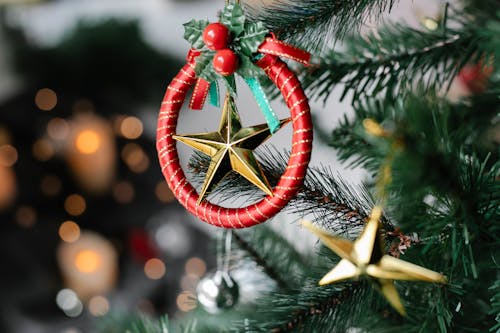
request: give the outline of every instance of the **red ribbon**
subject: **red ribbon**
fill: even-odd
[[[190,101],[189,108],[193,110],[202,110],[209,92],[210,87],[210,83],[202,78],[198,78],[194,88],[192,96]]]
[[[310,60],[311,56],[309,52],[305,51],[276,39],[275,35],[271,33],[271,37],[267,37],[263,43],[259,46],[258,51],[263,54],[278,57],[282,57],[296,61],[305,65],[309,65]]]
[[[200,55],[201,55],[201,51],[196,50],[194,49],[190,49],[188,52],[188,53],[186,58],[187,62],[194,62],[195,58]]]
[[[256,63],[261,67],[263,67],[263,63],[267,64],[267,67],[275,63],[277,59],[281,57],[293,60],[302,64],[308,66],[310,61],[311,56],[310,53],[278,40],[272,32],[259,47],[257,51],[265,56]],[[189,107],[194,110],[200,110],[202,109],[209,92],[210,87],[210,83],[201,78],[198,78],[190,101]],[[192,49],[188,52],[187,59],[189,63],[195,64],[195,58],[201,54],[202,52]]]
[[[193,91],[189,105],[189,108],[193,110],[202,110],[204,104],[209,92],[210,87],[210,83],[202,78],[198,78]],[[199,56],[201,53],[199,50],[190,49],[188,53],[187,58],[188,63],[195,65],[195,58]]]

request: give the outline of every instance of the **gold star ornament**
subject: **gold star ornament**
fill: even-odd
[[[199,194],[198,205],[202,202],[219,182],[228,174],[234,170],[267,194],[273,196],[273,191],[253,152],[256,148],[270,137],[271,133],[267,124],[263,124],[250,127],[242,127],[241,121],[233,98],[228,94],[226,97],[218,130],[213,132],[183,135],[174,135],[173,138],[211,157],[211,161],[206,174],[205,180]],[[289,122],[290,118],[280,121],[280,128]]]
[[[407,315],[394,284],[394,280],[408,280],[441,283],[446,283],[446,278],[441,274],[414,264],[384,254],[383,240],[380,234],[380,219],[383,211],[379,206],[375,206],[370,215],[369,219],[360,235],[354,242],[334,236],[316,227],[310,222],[304,220],[303,225],[319,237],[324,244],[342,258],[338,264],[320,280],[319,284],[324,285],[341,281],[347,279],[357,279],[361,276],[367,276],[375,283],[382,294],[393,307],[402,315]]]

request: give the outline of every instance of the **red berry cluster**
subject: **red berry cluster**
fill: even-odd
[[[220,23],[210,23],[205,29],[203,33],[203,41],[208,48],[212,50],[217,51],[213,59],[213,64],[215,71],[224,76],[232,75],[238,68],[238,57],[231,49],[227,48],[231,38],[231,34],[228,28],[224,25]]]

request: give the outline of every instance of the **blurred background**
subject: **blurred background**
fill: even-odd
[[[17,1],[0,0],[0,327],[2,333],[71,333],[94,332],[101,316],[111,313],[143,313],[153,316],[167,314],[176,319],[197,306],[192,300],[198,280],[216,266],[210,242],[216,231],[187,213],[175,200],[162,177],[156,156],[155,139],[157,110],[167,84],[183,63],[189,44],[183,40],[183,23],[195,17],[213,19],[224,1],[202,0],[103,0]],[[213,130],[220,111],[210,108],[201,112],[184,110],[181,117],[179,132]],[[316,121],[328,130],[350,108],[333,97],[328,105],[314,104]],[[344,170],[338,164],[331,150],[317,139],[312,162],[333,165],[350,183],[357,184],[364,176],[357,170]],[[437,15],[439,6],[425,3],[415,7],[401,6],[391,15],[421,24],[423,17]],[[244,123],[264,122],[250,93],[243,89],[238,100],[239,106],[253,105],[253,112],[246,112],[241,108]],[[290,128],[272,140],[281,149],[290,145]],[[272,224],[289,224],[286,217],[280,216]],[[187,162],[190,150],[181,150],[183,163]],[[298,230],[292,224],[285,232],[294,236]],[[284,116],[288,113],[276,103],[277,113]]]

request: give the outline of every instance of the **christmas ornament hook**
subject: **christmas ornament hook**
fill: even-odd
[[[220,271],[224,273],[229,273],[230,268],[232,241],[232,229],[223,229],[218,233],[217,250],[217,271]]]

